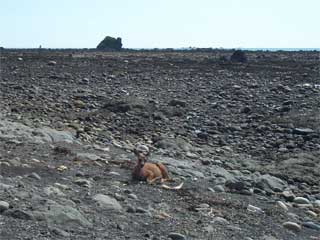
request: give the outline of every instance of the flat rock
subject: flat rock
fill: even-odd
[[[306,135],[314,133],[314,130],[313,130],[309,128],[294,128],[292,131],[293,134],[302,135]]]
[[[98,203],[99,206],[106,210],[111,210],[120,211],[122,210],[122,206],[121,205],[116,199],[106,195],[100,194],[98,194],[94,196],[93,199],[94,200]]]
[[[295,232],[297,232],[301,231],[301,226],[298,224],[294,222],[285,222],[284,224],[283,222],[283,227],[285,227],[285,228]]]
[[[80,186],[90,188],[91,186],[91,181],[87,179],[81,178],[79,178],[75,180],[74,183]]]
[[[0,183],[0,190],[6,190],[12,188],[14,187],[11,185],[6,184],[2,183]]]
[[[279,192],[283,191],[287,186],[287,183],[286,183],[282,180],[276,177],[272,176],[268,174],[264,174],[266,175],[262,175],[256,179],[256,185],[264,190],[268,189],[269,187],[272,191]]]
[[[65,196],[65,195],[59,188],[52,186],[48,186],[50,187],[45,187],[44,189],[44,193],[49,196],[52,195],[61,196]]]
[[[309,228],[319,231],[320,231],[320,224],[315,223],[310,221],[302,223],[303,226]]]
[[[169,233],[168,237],[173,240],[186,240],[186,236],[182,234],[173,232],[171,233]]]
[[[32,220],[34,217],[32,213],[22,210],[18,209],[10,209],[4,212],[5,217],[6,216],[9,216],[15,218],[25,220]]]
[[[10,206],[8,202],[2,201],[0,201],[0,212],[2,212],[9,209],[9,205]]]
[[[213,190],[216,192],[225,192],[225,190],[223,186],[221,185],[217,185],[213,187]]]
[[[91,153],[77,153],[75,159],[75,160],[80,161],[95,161],[100,159],[101,157],[95,154]]]
[[[48,143],[57,142],[66,142],[70,143],[74,142],[74,136],[70,132],[66,131],[60,131],[46,127],[40,128],[33,128],[28,126],[21,123],[4,120],[0,120],[0,139],[19,139],[35,143],[43,143],[50,142]]]
[[[285,211],[288,211],[289,210],[287,206],[284,202],[280,201],[277,201],[277,205]]]
[[[294,198],[293,202],[297,204],[310,204],[310,202],[307,198],[301,197],[298,197]]]
[[[35,218],[36,219],[40,221],[45,221],[49,223],[49,224],[68,225],[72,225],[91,226],[92,224],[76,209],[70,206],[66,205],[61,205],[52,201],[50,201],[40,210],[34,211],[33,214]]]

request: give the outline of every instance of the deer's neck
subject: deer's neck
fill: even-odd
[[[141,162],[138,162],[134,168],[132,174],[133,179],[140,180],[144,180],[143,171],[143,164],[142,166]]]

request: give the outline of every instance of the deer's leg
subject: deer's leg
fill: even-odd
[[[147,176],[146,178],[148,183],[151,184],[160,179],[161,179],[161,176],[157,177],[155,176],[153,172],[149,171],[147,172]]]

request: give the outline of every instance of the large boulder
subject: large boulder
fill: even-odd
[[[120,51],[122,48],[122,39],[118,37],[119,38],[115,38],[108,36],[106,36],[99,44],[97,47],[98,50],[109,50]]]

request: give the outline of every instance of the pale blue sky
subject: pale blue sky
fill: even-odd
[[[236,47],[269,48],[320,48],[320,0],[164,0],[0,0],[0,46],[8,47],[27,48],[40,46],[54,48],[94,48],[107,35],[118,37],[122,37],[124,46],[128,48],[179,47],[217,47],[232,48]]]

